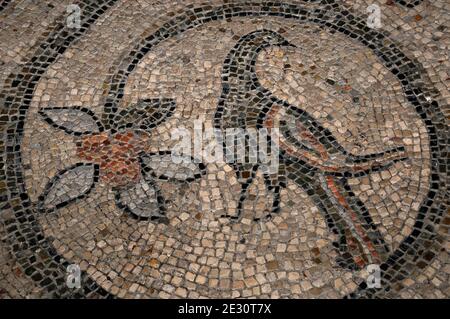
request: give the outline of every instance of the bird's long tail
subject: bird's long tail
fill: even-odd
[[[361,254],[358,256],[353,256],[356,264],[360,267],[366,266],[368,262],[378,264],[382,263],[385,256],[389,251],[380,232],[376,228],[368,211],[362,202],[351,192],[345,179],[341,180],[336,177],[322,175],[319,177],[322,187],[325,191],[341,216],[349,231],[346,235],[348,244],[351,248],[352,245],[357,245]]]
[[[298,185],[303,188],[323,214],[328,227],[339,239],[334,243],[339,252],[339,264],[345,267],[353,269],[361,269],[371,263],[379,263],[383,262],[389,251],[380,232],[378,230],[365,206],[351,190],[347,185],[345,180],[332,176],[323,175],[320,171],[313,174],[304,175],[298,170],[297,163],[291,163],[288,168],[288,178],[292,180]]]

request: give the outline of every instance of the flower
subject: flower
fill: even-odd
[[[110,186],[115,193],[115,199],[117,207],[136,219],[147,219],[167,222],[165,215],[165,200],[159,188],[157,181],[161,179],[171,182],[190,182],[204,174],[205,168],[203,164],[193,164],[191,159],[178,164],[172,162],[170,151],[161,151],[157,153],[148,152],[151,131],[170,116],[176,105],[172,100],[164,99],[145,100],[112,116],[115,121],[108,121],[108,125],[98,119],[93,112],[85,108],[76,107],[48,108],[41,109],[39,113],[45,121],[54,127],[62,130],[67,134],[74,136],[77,147],[76,154],[82,161],[57,173],[46,186],[38,201],[37,208],[42,212],[50,212],[70,204],[87,196],[99,180]],[[182,170],[184,174],[175,174],[176,170]]]

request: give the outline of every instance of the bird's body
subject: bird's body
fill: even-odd
[[[222,75],[222,91],[214,121],[215,128],[225,134],[227,129],[263,129],[272,130],[277,127],[280,131],[277,143],[280,158],[278,170],[274,173],[264,173],[266,187],[274,193],[273,206],[268,218],[279,210],[281,188],[285,186],[288,178],[306,191],[323,214],[329,228],[339,239],[335,244],[340,254],[338,261],[342,266],[357,269],[369,263],[380,263],[388,251],[383,239],[373,222],[365,206],[353,193],[347,183],[347,178],[364,175],[374,171],[383,169],[397,161],[404,159],[404,149],[400,147],[381,153],[358,156],[348,153],[337,141],[330,132],[322,126],[307,112],[276,97],[259,83],[255,70],[256,61],[259,53],[264,49],[271,46],[293,46],[278,33],[267,30],[258,30],[242,37],[229,53],[225,60]],[[243,163],[235,161],[232,164],[242,188],[236,215],[228,217],[238,221],[241,216],[243,204],[247,196],[247,190],[254,178],[259,165],[254,163]]]

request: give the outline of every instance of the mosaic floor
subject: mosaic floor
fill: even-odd
[[[234,1],[111,0],[53,1],[2,1],[0,7],[0,240],[0,298],[449,298],[449,193],[448,129],[450,93],[449,54],[450,1],[446,0],[338,0]],[[201,143],[208,138],[202,132],[214,132],[209,138],[211,149],[228,154],[230,147],[222,137],[231,129],[272,133],[266,137],[276,166],[272,170],[258,162],[238,161],[238,153],[226,161],[205,161],[207,150],[195,148],[199,131]],[[194,145],[194,151],[178,162],[173,155],[181,137]],[[380,20],[371,20],[379,8]],[[253,143],[247,134],[244,145]]]

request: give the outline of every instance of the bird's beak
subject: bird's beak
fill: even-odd
[[[280,46],[287,47],[291,47],[296,48],[296,47],[295,45],[291,43],[286,40],[282,42]]]

